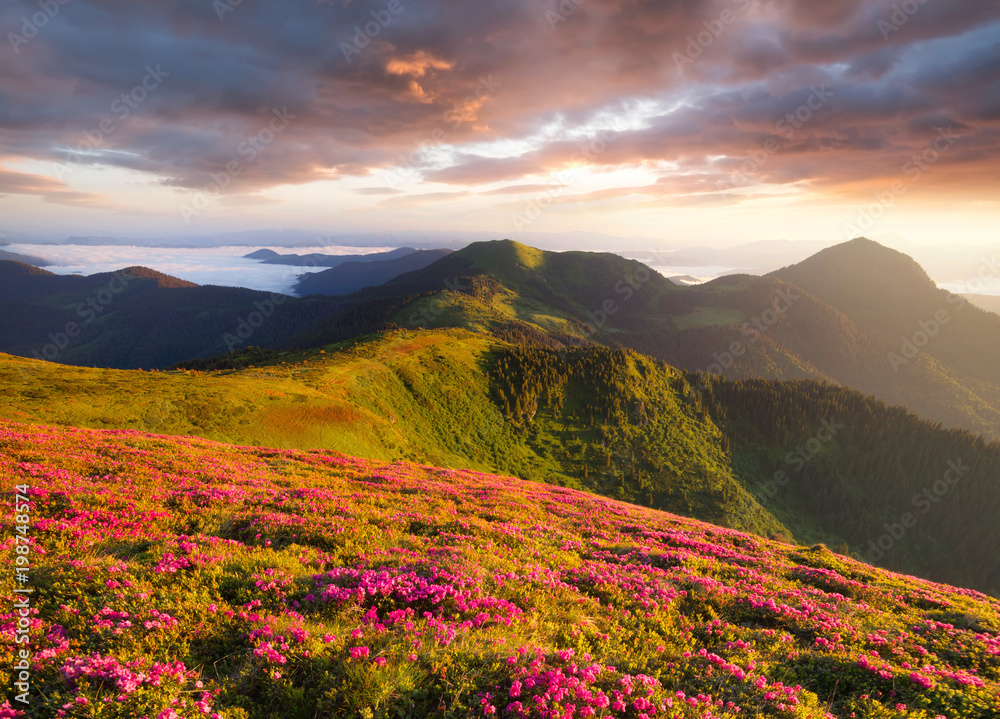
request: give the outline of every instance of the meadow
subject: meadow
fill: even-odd
[[[9,688],[18,623],[13,590],[30,586],[30,706],[10,700],[0,708],[0,717],[190,718],[239,719],[274,717],[636,717],[707,717],[984,719],[1000,715],[1000,602],[985,595],[879,570],[816,547],[792,546],[570,489],[467,470],[357,459],[339,453],[238,446],[124,430],[100,431],[0,423],[0,473],[6,498],[28,486],[29,581],[16,586],[12,570],[0,577],[0,674]],[[11,503],[5,501],[0,551],[13,558],[18,545]]]

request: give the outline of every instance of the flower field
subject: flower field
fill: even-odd
[[[1000,602],[982,594],[881,571],[817,547],[796,547],[563,488],[475,472],[372,462],[330,453],[236,447],[198,439],[0,423],[0,475],[3,485],[0,669],[6,693],[0,717],[216,718],[283,717],[541,717],[730,718],[734,717],[993,718],[1000,716]],[[30,586],[30,704],[18,702],[12,689],[18,653],[18,590]],[[15,584],[15,487],[30,485],[29,583]]]

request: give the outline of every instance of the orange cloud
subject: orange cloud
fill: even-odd
[[[107,198],[99,194],[70,190],[66,184],[54,178],[42,175],[25,173],[7,169],[0,166],[0,190],[5,194],[38,195],[46,202],[83,207],[109,207],[110,203]]]
[[[398,75],[410,75],[414,77],[423,77],[429,69],[442,70],[451,70],[455,63],[437,58],[424,51],[419,51],[406,58],[394,59],[389,61],[386,66],[386,70],[389,74]]]

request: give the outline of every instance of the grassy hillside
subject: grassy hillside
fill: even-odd
[[[429,291],[437,294],[410,307],[395,318],[400,325],[413,327],[476,326],[491,330],[497,325],[512,322],[525,323],[567,342],[595,339],[624,327],[628,322],[652,316],[664,298],[678,291],[677,286],[639,262],[608,253],[568,252],[546,252],[509,240],[475,243],[435,263],[425,270],[400,276],[385,285],[383,291]]]
[[[0,415],[14,420],[102,428],[132,428],[171,434],[193,434],[229,443],[332,449],[384,461],[403,459],[448,466],[508,472],[527,479],[588,488],[764,534],[784,531],[780,523],[762,509],[730,472],[721,433],[700,409],[676,395],[677,373],[665,367],[650,367],[648,382],[633,382],[621,401],[649,407],[641,429],[629,416],[615,416],[600,424],[584,414],[554,423],[540,434],[506,418],[495,398],[493,367],[497,360],[490,339],[458,330],[400,333],[288,357],[288,361],[236,371],[199,372],[193,371],[141,372],[68,368],[9,357],[0,362],[0,385],[9,390],[0,399]],[[637,455],[638,468],[618,470],[619,454]],[[624,369],[635,380],[646,366]]]
[[[898,570],[914,571],[954,584],[984,588],[1000,586],[1000,528],[994,518],[1000,515],[1000,443],[989,443],[971,432],[945,431],[897,407],[888,407],[856,392],[814,382],[779,383],[748,379],[744,382],[710,382],[704,400],[716,422],[732,440],[733,463],[739,476],[763,478],[754,485],[756,497],[799,538],[806,541],[825,539],[833,534],[844,538],[847,546],[869,561]]]
[[[342,451],[382,461],[409,460],[451,467],[504,472],[528,479],[579,488],[767,536],[786,533],[805,543],[821,542],[896,569],[984,589],[1000,583],[1000,564],[992,550],[1000,541],[994,517],[1000,510],[1000,447],[967,433],[947,431],[852,391],[816,383],[722,382],[690,375],[640,355],[598,347],[567,351],[509,345],[458,330],[395,333],[298,355],[261,354],[226,358],[232,365],[265,361],[271,364],[213,371],[137,372],[74,369],[10,358],[0,362],[0,416],[20,421],[196,435],[239,444]],[[911,496],[939,484],[953,460],[971,467],[932,507],[914,506]],[[920,519],[885,552],[870,548],[907,511]]]
[[[480,473],[364,461],[337,454],[236,447],[139,433],[37,428],[0,422],[0,462],[7,491],[18,489],[29,529],[20,543],[10,511],[1,518],[4,551],[24,545],[31,565],[20,588],[31,587],[30,717],[210,717],[221,719],[456,717],[624,717],[808,719],[987,719],[1000,713],[1000,602],[981,594],[880,571],[817,547],[798,548],[570,490]],[[9,601],[0,610],[0,670],[10,688],[18,612]],[[19,718],[23,705],[10,693],[0,715]],[[15,572],[0,576],[3,593],[13,596]]]

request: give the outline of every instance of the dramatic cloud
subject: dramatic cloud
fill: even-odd
[[[72,191],[63,183],[50,177],[7,170],[0,166],[0,193],[7,194],[39,195],[47,202],[70,205],[87,206],[109,206],[107,199],[97,194]]]
[[[233,0],[81,0],[43,5],[34,0],[12,0],[0,6],[0,188],[6,208],[19,197],[93,208],[168,206],[200,192],[216,207],[275,206],[289,201],[282,188],[310,186],[346,213],[365,200],[375,212],[461,202],[467,215],[482,208],[503,212],[518,194],[550,194],[553,183],[571,187],[551,200],[558,205],[575,198],[650,206],[745,204],[753,198],[799,194],[805,202],[857,202],[896,182],[905,182],[910,197],[933,194],[989,203],[997,196],[1000,152],[1000,2],[996,0],[515,0],[499,3],[452,0],[324,0],[320,2],[252,3]],[[97,168],[127,190],[113,203],[89,184]],[[246,195],[247,202],[215,202],[220,195]]]

